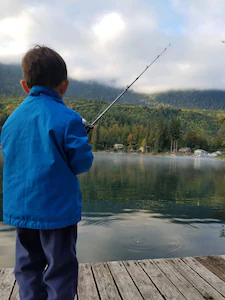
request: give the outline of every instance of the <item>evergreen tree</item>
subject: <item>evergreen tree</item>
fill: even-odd
[[[179,119],[177,118],[171,118],[169,122],[168,129],[168,135],[170,139],[170,149],[171,153],[173,151],[177,152],[178,150],[178,142],[181,136],[181,124]]]
[[[97,151],[98,146],[99,130],[99,126],[97,125],[95,125],[92,131],[91,138],[92,149],[94,152]]]

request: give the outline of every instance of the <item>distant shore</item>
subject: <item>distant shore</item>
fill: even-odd
[[[206,155],[200,156],[202,155],[196,155],[193,153],[186,154],[182,153],[174,153],[166,152],[154,153],[150,152],[148,153],[132,152],[116,151],[118,152],[107,150],[99,150],[97,151],[92,152],[95,153],[99,153],[118,154],[134,155],[143,156],[149,156],[174,157],[178,157],[182,158],[182,157],[186,158],[190,157],[191,158],[205,158],[210,159],[214,158],[219,159],[225,159],[225,154],[223,154],[215,156]]]

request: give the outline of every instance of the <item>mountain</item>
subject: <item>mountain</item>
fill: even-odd
[[[196,90],[189,90],[187,91],[170,91],[162,93],[155,94],[150,96],[149,104],[151,104],[151,106],[154,101],[158,105],[162,104],[163,105],[168,105],[173,107],[182,108],[195,109],[218,110],[225,110],[225,91],[217,90],[202,90],[204,91]]]
[[[105,85],[94,82],[77,81],[77,80],[70,79],[70,83],[66,95],[67,98],[72,98],[90,100],[98,100],[106,102],[111,102],[124,90]],[[24,96],[24,94],[19,83],[22,78],[22,71],[20,65],[6,65],[0,63],[0,96],[12,96],[10,97]],[[146,101],[148,100],[148,96],[144,94],[140,94],[129,91],[122,97],[120,102],[125,103],[139,104],[142,100]]]
[[[20,66],[18,65],[7,65],[0,63],[0,95],[3,96],[22,96],[24,95],[22,91],[19,83],[21,78],[22,78],[22,71]]]
[[[154,107],[161,106],[194,109],[217,110],[225,110],[225,91],[217,90],[181,90],[179,91],[170,91],[161,93],[157,93],[149,95],[129,91],[120,99],[120,103],[128,103],[130,104]],[[94,100],[98,100],[106,102],[111,102],[124,90],[94,82],[79,81],[70,79],[70,84],[67,92],[66,97],[70,99]],[[20,86],[19,82],[22,77],[21,67],[18,65],[6,65],[0,63],[0,96],[4,96],[17,97],[24,96],[23,92]]]

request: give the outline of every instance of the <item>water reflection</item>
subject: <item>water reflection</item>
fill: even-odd
[[[225,244],[224,232],[225,210],[225,188],[224,181],[225,169],[224,162],[216,159],[167,157],[152,157],[146,156],[96,153],[94,164],[90,172],[79,177],[83,194],[83,218],[79,226],[78,253],[79,260],[83,262],[164,257],[224,254]],[[13,266],[14,230],[2,223],[0,227],[0,266]]]
[[[225,208],[224,198],[225,192],[224,178],[225,170],[224,163],[217,160],[201,159],[201,168],[196,170],[195,165],[197,159],[193,158],[179,158],[157,157],[114,155],[101,155],[97,154],[95,158],[95,163],[92,170],[87,174],[80,177],[84,201],[85,199],[85,209],[89,209],[86,203],[98,200],[96,206],[101,206],[100,199],[111,203],[110,209],[115,209],[120,210],[121,204],[126,202],[125,206],[131,209],[142,209],[162,213],[168,217],[174,218],[182,215],[191,218],[195,217],[204,218],[208,217],[213,218],[219,216],[224,219],[223,209]],[[96,209],[93,204],[90,209],[92,210]],[[112,204],[116,204],[114,208]]]

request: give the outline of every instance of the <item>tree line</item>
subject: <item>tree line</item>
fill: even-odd
[[[139,106],[120,104],[115,104],[95,126],[88,136],[93,147],[93,151],[102,150],[108,150],[113,149],[114,144],[123,144],[125,150],[134,150],[138,151],[138,148],[148,146],[154,153],[169,151],[181,147],[202,148],[208,151],[212,151],[225,148],[225,126],[224,122],[225,112],[219,111],[190,110],[186,109],[166,107],[162,106],[150,107]],[[101,101],[86,101],[79,99],[65,98],[65,102],[67,106],[76,111],[87,120],[92,121],[102,111],[107,107],[107,104]],[[7,118],[18,105],[22,102],[23,98],[0,98],[0,132],[2,126]]]
[[[142,147],[146,148],[147,145],[150,151],[154,153],[174,151],[177,152],[180,147],[189,147],[193,150],[199,148],[209,151],[214,151],[220,149],[224,149],[225,145],[225,129],[219,131],[218,135],[214,137],[210,137],[204,130],[198,131],[189,128],[184,134],[182,131],[182,125],[180,120],[172,118],[168,121],[163,119],[155,120],[149,125],[145,126],[141,124],[125,125],[114,124],[109,127],[102,126],[97,124],[91,132],[90,137],[90,141],[93,147],[93,151],[102,150],[112,150],[115,144],[124,144],[124,151],[128,151],[132,150],[137,151]]]

